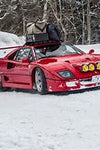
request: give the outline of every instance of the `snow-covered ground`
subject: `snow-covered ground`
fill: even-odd
[[[0,150],[100,150],[100,90],[96,91],[92,91],[81,93],[66,95],[49,95],[43,96],[33,93],[14,92],[10,92],[0,93]]]
[[[65,94],[56,94],[40,95],[35,92],[21,92],[23,91],[17,92],[13,91],[7,92],[0,92],[0,150],[100,150],[100,89],[97,90],[87,91],[81,93]],[[95,45],[91,46],[83,46],[82,48],[86,50],[90,49],[95,46],[96,51],[98,54],[100,45]],[[2,37],[0,37],[0,42],[2,42]]]

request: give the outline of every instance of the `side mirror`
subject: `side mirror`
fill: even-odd
[[[29,58],[26,57],[22,59],[22,62],[25,63],[30,63],[30,62]]]
[[[89,52],[89,54],[93,54],[94,53],[94,49],[90,49]]]

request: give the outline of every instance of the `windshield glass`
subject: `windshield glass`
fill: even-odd
[[[78,47],[67,45],[60,45],[59,47],[55,48],[55,49],[51,47],[47,47],[37,48],[35,50],[37,58],[38,59],[50,57],[55,57],[59,56],[72,55],[79,54],[83,54],[84,52],[77,48]]]

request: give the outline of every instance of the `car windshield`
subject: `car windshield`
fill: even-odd
[[[83,54],[84,52],[77,48],[77,47],[69,45],[61,45],[58,47],[55,46],[55,47],[52,46],[51,48],[50,46],[45,48],[45,47],[40,48],[36,48],[35,50],[37,58],[38,59],[52,57],[63,56],[68,55]]]

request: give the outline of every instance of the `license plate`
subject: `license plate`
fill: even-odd
[[[97,76],[92,76],[92,81],[96,83],[100,82],[100,75],[95,75]]]

